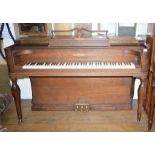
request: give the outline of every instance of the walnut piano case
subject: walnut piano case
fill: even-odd
[[[10,79],[12,80],[12,92],[15,100],[17,111],[19,121],[22,119],[20,89],[17,84],[17,80],[20,78],[24,78],[29,77],[31,82],[32,92],[32,110],[78,110],[82,111],[97,110],[131,109],[134,91],[134,83],[135,79],[140,79],[141,83],[139,87],[138,96],[139,97],[137,115],[138,120],[140,120],[142,112],[142,107],[146,99],[145,95],[147,82],[147,77],[149,61],[149,56],[150,52],[144,44],[139,42],[133,38],[124,37],[124,38],[115,37],[111,38],[105,37],[92,37],[88,38],[65,37],[58,37],[29,38],[21,39],[16,42],[16,44],[6,49],[6,55]],[[66,68],[55,68],[57,69],[47,68],[46,66],[57,66],[57,64],[67,64],[66,66],[74,67],[72,69]],[[115,64],[122,64],[125,66],[131,63],[134,64],[134,68],[114,68]],[[114,67],[112,68],[99,68],[98,65],[103,64],[104,63]],[[97,67],[95,68],[87,68],[89,63],[91,64],[92,61],[94,65],[96,61]],[[81,64],[81,66],[86,66],[86,68],[79,69],[77,65],[75,69],[75,64]],[[40,69],[35,67],[41,64],[45,66],[44,68]],[[34,68],[24,68],[25,65],[34,66]]]

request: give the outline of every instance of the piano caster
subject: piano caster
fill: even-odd
[[[152,120],[148,120],[148,131],[151,131],[153,122]]]
[[[22,118],[18,119],[18,121],[19,126],[22,122]]]

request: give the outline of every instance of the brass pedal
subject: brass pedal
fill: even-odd
[[[75,110],[74,108],[75,111],[88,112],[89,110],[89,105],[87,104],[75,104]]]

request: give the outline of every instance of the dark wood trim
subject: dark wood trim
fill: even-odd
[[[73,104],[41,104],[41,105],[33,103],[32,106],[32,110],[37,111],[68,111],[72,110],[70,111],[75,111],[75,105]],[[131,110],[132,108],[132,107],[131,103],[127,104],[121,104],[117,103],[119,104],[95,104],[89,105],[89,110],[87,111],[93,111],[98,110],[96,111],[112,110]]]

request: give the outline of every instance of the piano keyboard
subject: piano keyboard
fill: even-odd
[[[111,62],[95,61],[92,61],[88,62],[60,62],[44,63],[38,62],[28,63],[21,67],[24,69],[134,69],[136,68],[134,64],[131,62]]]

